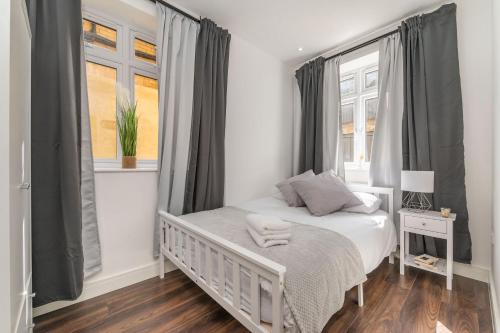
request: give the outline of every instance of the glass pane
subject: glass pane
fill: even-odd
[[[137,158],[144,160],[157,160],[158,136],[158,84],[157,80],[142,75],[134,74],[134,85],[135,99],[137,103],[137,112],[139,120],[138,127]]]
[[[117,34],[116,30],[86,19],[83,19],[83,25],[84,39],[87,43],[101,47],[109,50],[116,51],[117,43]]]
[[[352,77],[341,81],[340,84],[341,96],[343,96],[355,93],[355,81],[354,77]]]
[[[376,71],[373,71],[365,73],[365,87],[366,89],[373,88],[377,87],[378,81],[378,70],[374,70]]]
[[[154,64],[156,64],[156,47],[155,45],[140,39],[136,38],[135,37],[134,44],[135,55],[138,59]]]
[[[376,117],[378,105],[378,98],[373,98],[365,100],[365,134],[366,154],[365,161],[370,161],[371,157],[371,151],[373,139],[373,134],[375,129]]]
[[[95,159],[115,159],[117,150],[116,133],[116,93],[117,71],[115,68],[105,66],[87,61],[86,64],[88,93],[93,153]]]
[[[354,103],[346,104],[341,106],[342,114],[342,122],[343,144],[343,150],[344,162],[354,162],[354,117],[353,119],[354,113]]]

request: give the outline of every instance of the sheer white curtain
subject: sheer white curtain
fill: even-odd
[[[81,127],[81,191],[82,213],[82,245],[84,260],[84,277],[87,278],[102,270],[101,249],[99,235],[96,205],[94,163],[92,151],[92,145],[88,99],[85,54],[82,42],[81,51]]]
[[[400,181],[402,166],[402,135],[403,97],[403,59],[401,39],[399,34],[395,34],[380,40],[379,45],[379,102],[373,141],[370,167],[369,174],[369,184],[373,186],[385,186],[394,188],[394,211],[396,212],[401,206],[401,200]],[[393,218],[398,227],[399,215],[396,213]]]
[[[340,72],[339,67],[341,58],[339,56],[325,62],[323,92],[323,170],[333,170],[337,175],[343,179],[345,178],[343,155],[342,134],[341,107],[340,84]]]
[[[301,126],[302,122],[301,99],[299,87],[295,76],[292,77],[293,91],[293,127],[293,158],[292,169],[293,175],[297,175],[299,172],[299,164],[300,146]]]
[[[157,2],[157,13],[159,24],[157,34],[157,48],[159,71],[159,135],[158,168],[159,172],[158,187],[158,209],[164,210],[175,215],[182,214],[189,153],[193,100],[194,69],[196,42],[199,29],[199,24],[184,16],[162,5]],[[154,249],[154,256],[159,254],[159,221],[157,216],[155,220]]]

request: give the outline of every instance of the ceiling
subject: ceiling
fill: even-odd
[[[290,64],[296,64],[302,61],[340,44],[386,26],[404,17],[426,9],[440,2],[435,0],[321,0],[179,0],[175,0],[175,4],[195,14],[210,18],[219,25],[229,29],[233,33],[282,60]],[[301,53],[297,48],[304,48]]]

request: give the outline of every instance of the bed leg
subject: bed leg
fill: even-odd
[[[159,264],[159,275],[160,279],[164,279],[165,270],[164,266],[165,262],[165,257],[163,253],[162,249],[165,243],[165,238],[164,221],[160,219],[160,235]]]
[[[359,307],[363,307],[364,306],[364,302],[363,287],[363,283],[359,284],[357,288],[358,288],[358,305]]]
[[[394,264],[394,252],[391,252],[389,256],[389,264]]]

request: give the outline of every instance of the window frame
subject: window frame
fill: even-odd
[[[341,95],[341,106],[354,103],[353,126],[354,156],[352,163],[344,161],[344,166],[346,170],[356,170],[369,171],[370,161],[366,161],[366,100],[374,98],[378,98],[378,84],[374,87],[366,88],[366,74],[376,71],[378,71],[378,63],[373,63],[366,66],[342,73],[340,78],[340,82],[353,77],[355,82],[355,91],[353,94]],[[362,159],[359,158],[363,155]]]
[[[129,93],[131,101],[135,101],[135,95],[134,74],[142,75],[159,81],[158,66],[135,58],[134,45],[134,38],[138,38],[156,45],[156,41],[154,35],[125,22],[108,16],[90,9],[86,8],[83,11],[83,19],[87,19],[99,24],[104,25],[117,31],[117,46],[116,51],[110,50],[84,42],[85,60],[105,66],[112,67],[117,69],[117,98],[119,98],[119,87],[125,88]],[[116,159],[108,159],[94,158],[94,165],[95,169],[122,169],[122,153],[118,130],[116,133],[117,147]],[[157,170],[157,159],[153,160],[141,160],[137,159],[137,169],[153,170]],[[118,113],[118,103],[115,112]]]

